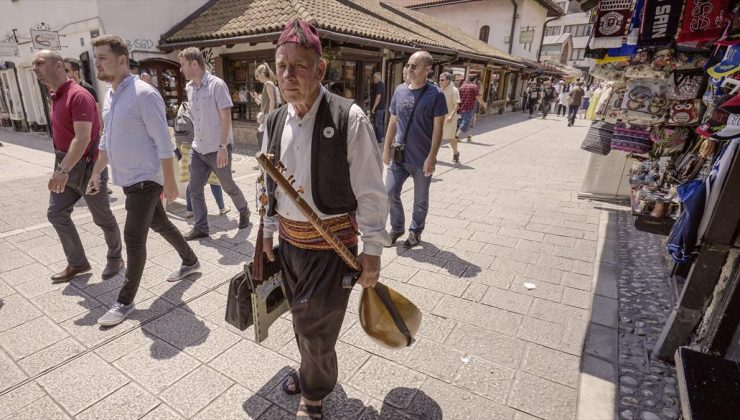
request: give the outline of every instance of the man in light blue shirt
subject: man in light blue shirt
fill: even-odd
[[[184,236],[188,241],[208,237],[209,233],[204,188],[211,173],[215,173],[224,191],[229,195],[240,214],[239,230],[249,227],[249,208],[243,194],[233,179],[231,168],[233,144],[233,137],[231,119],[231,109],[233,105],[228,88],[224,81],[206,71],[203,55],[198,48],[191,47],[185,49],[178,54],[182,74],[190,81],[186,87],[194,129],[194,137],[190,154],[190,188],[194,221],[194,228]]]
[[[128,49],[124,40],[114,35],[104,35],[93,39],[94,55],[98,78],[111,84],[103,105],[104,133],[99,146],[100,151],[88,188],[88,194],[98,193],[100,189],[100,174],[110,162],[113,183],[122,187],[126,197],[125,206],[127,213],[124,229],[124,239],[127,250],[127,268],[125,282],[119,294],[118,299],[98,321],[99,325],[110,326],[120,324],[134,309],[134,302],[146,261],[146,243],[148,231],[150,227],[175,248],[182,260],[182,266],[168,277],[167,281],[177,281],[200,271],[200,265],[195,254],[182,235],[168,218],[160,199],[162,193],[167,200],[176,200],[178,193],[172,161],[174,147],[168,130],[163,99],[155,88],[131,74],[129,70]]]

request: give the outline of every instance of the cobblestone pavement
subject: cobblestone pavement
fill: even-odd
[[[421,308],[424,317],[416,344],[399,352],[380,348],[365,336],[357,321],[358,290],[354,291],[338,345],[339,383],[326,402],[328,418],[349,419],[403,418],[446,419],[611,419],[617,411],[616,370],[618,251],[614,211],[605,205],[576,198],[589,155],[578,148],[587,128],[580,120],[570,129],[562,118],[531,119],[518,112],[481,119],[472,142],[461,144],[461,165],[451,165],[451,149],[443,146],[431,190],[431,209],[421,248],[388,248],[383,255],[382,281],[407,296]],[[253,343],[253,330],[238,331],[223,321],[227,282],[251,255],[256,229],[237,232],[235,214],[210,217],[212,237],[194,244],[205,271],[200,279],[172,284],[163,280],[179,263],[176,253],[155,233],[148,238],[148,262],[137,299],[137,311],[124,323],[112,329],[99,329],[96,320],[116,298],[123,277],[103,281],[99,278],[105,261],[105,243],[82,203],[73,213],[94,270],[66,284],[51,285],[49,275],[66,265],[55,231],[45,221],[46,199],[45,187],[52,157],[38,141],[0,131],[0,163],[16,165],[13,174],[0,173],[0,418],[114,418],[176,419],[292,418],[298,399],[283,394],[278,383],[299,363],[289,316],[281,317],[271,328],[269,338],[260,345]],[[252,197],[253,159],[240,155],[236,174],[248,197]],[[124,221],[121,190],[115,187],[111,198],[118,222]],[[171,206],[173,222],[184,231],[191,222],[182,218],[182,203]],[[410,184],[404,196],[407,207],[412,197]],[[632,369],[648,375],[643,366]]]
[[[675,367],[649,356],[674,304],[673,293],[668,284],[663,256],[665,252],[660,237],[635,230],[633,226],[633,216],[622,211],[619,215],[619,238],[621,270],[619,281],[619,417],[624,420],[638,420],[677,419],[680,414]]]

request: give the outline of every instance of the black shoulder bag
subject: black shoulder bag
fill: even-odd
[[[86,189],[92,174],[92,172],[95,162],[93,158],[95,151],[97,150],[100,139],[99,135],[88,151],[73,167],[69,169],[69,175],[65,186],[71,188],[81,195],[85,195]],[[55,150],[55,171],[58,170],[67,152],[59,150]]]
[[[404,135],[402,143],[395,143],[391,145],[391,160],[394,162],[399,163],[403,162],[404,158],[405,151],[405,147],[409,133],[414,113],[418,104],[422,100],[424,95],[430,84],[428,82],[422,90],[418,100],[415,101],[410,114]]]

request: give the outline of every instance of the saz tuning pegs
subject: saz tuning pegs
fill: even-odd
[[[276,165],[275,164],[276,169],[280,171],[281,172],[285,172],[286,168],[284,164],[280,161],[278,161]]]
[[[303,186],[299,186],[296,191],[300,194],[304,194],[305,191],[304,190]]]

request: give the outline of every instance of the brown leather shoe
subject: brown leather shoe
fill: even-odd
[[[105,280],[115,277],[124,267],[124,263],[122,259],[112,262],[108,262],[101,276]]]
[[[91,267],[89,263],[87,263],[80,267],[73,267],[69,265],[61,272],[51,276],[52,281],[56,283],[59,282],[66,282],[70,280],[79,274],[81,274],[90,271]]]

